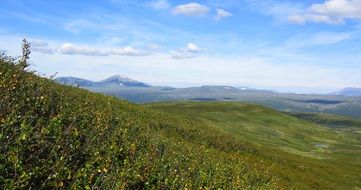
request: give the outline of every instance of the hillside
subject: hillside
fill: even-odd
[[[262,146],[253,144],[257,142],[225,130],[225,126],[237,122],[230,117],[222,119],[227,114],[227,110],[236,111],[241,107],[248,106],[246,110],[241,110],[245,114],[258,113],[249,121],[271,127],[270,122],[278,119],[282,123],[294,122],[296,126],[310,123],[262,107],[243,104],[236,105],[228,104],[208,105],[192,112],[192,103],[184,104],[194,116],[190,118],[183,113],[177,103],[168,104],[175,109],[165,109],[167,104],[163,104],[155,111],[156,106],[141,106],[122,101],[115,98],[77,88],[56,84],[51,80],[39,77],[32,73],[26,71],[26,65],[22,62],[15,64],[14,60],[1,56],[0,69],[0,144],[0,189],[114,189],[214,189],[218,188],[231,189],[348,189],[360,187],[358,172],[359,165],[346,165],[341,168],[331,160],[321,160],[288,153],[266,143]],[[220,117],[214,117],[204,120],[199,114],[205,113],[217,108]],[[324,135],[326,129],[319,129],[317,133]],[[162,109],[169,113],[158,112]],[[287,126],[292,130],[292,123]],[[287,147],[289,142],[281,145]]]
[[[286,152],[306,157],[311,158],[312,163],[317,163],[326,167],[334,167],[329,174],[324,174],[316,175],[319,171],[315,172],[317,179],[328,178],[342,179],[347,183],[360,185],[361,177],[357,174],[361,167],[361,122],[359,120],[337,115],[297,114],[288,115],[260,106],[249,104],[234,102],[165,102],[163,103],[156,103],[146,104],[146,107],[179,117],[201,122],[230,134],[235,137],[244,141],[259,145],[259,150],[267,155],[272,155],[279,159],[280,155],[276,156],[273,154],[280,154],[280,151]],[[299,157],[292,161],[306,167],[303,159]],[[282,159],[289,159],[290,157],[282,155]],[[300,116],[309,115],[308,119]],[[292,115],[302,118],[300,120]],[[270,152],[270,148],[275,149]],[[310,173],[304,175],[311,175],[311,171]],[[302,170],[307,171],[304,167]]]
[[[39,77],[26,71],[26,63],[20,61],[17,65],[12,58],[1,57],[0,66],[0,141],[1,145],[0,154],[0,189],[74,189],[186,189],[217,188],[221,187],[230,189],[247,188],[271,189],[283,186],[291,185],[286,180],[283,184],[278,182],[278,176],[270,173],[268,169],[272,166],[257,159],[250,159],[257,154],[256,148],[237,140],[226,134],[196,122],[180,119],[148,110],[136,105],[107,96],[86,91],[81,89],[59,85],[50,80]]]

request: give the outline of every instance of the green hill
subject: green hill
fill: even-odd
[[[0,189],[180,189],[343,189],[353,189],[361,186],[357,153],[359,144],[347,145],[347,138],[335,139],[336,132],[300,119],[257,106],[235,103],[168,103],[139,106],[107,96],[72,87],[60,85],[27,71],[24,60],[19,62],[2,55],[0,61]],[[337,156],[323,152],[325,147],[315,148],[316,143],[327,143],[330,147],[338,143],[346,148]],[[303,133],[303,140],[292,133],[299,130]],[[281,140],[274,138],[279,133]],[[343,166],[339,161],[348,161]],[[356,152],[350,154],[351,149]]]
[[[197,122],[177,118],[148,110],[139,106],[111,97],[89,92],[81,89],[59,85],[48,79],[41,78],[32,73],[26,71],[26,62],[18,62],[2,55],[0,63],[0,189],[145,189],[189,189],[220,188],[235,189],[239,188],[260,189],[272,189],[280,186],[277,175],[269,173],[270,164],[266,164],[257,159],[249,159],[258,152],[254,147],[245,144],[235,139],[231,136]]]
[[[261,145],[270,146],[297,154],[318,158],[325,158],[329,156],[328,152],[332,151],[332,148],[340,144],[355,144],[355,147],[361,144],[357,139],[352,138],[348,138],[350,134],[346,133],[342,133],[304,120],[263,107],[251,104],[232,102],[172,102],[170,103],[159,103],[147,104],[148,107],[178,116],[184,116],[190,119],[195,119],[203,122],[210,126],[220,129],[244,140]],[[361,123],[354,122],[354,124],[360,126],[359,131],[361,133]],[[332,121],[331,119],[337,117],[329,115],[328,121]],[[311,116],[316,114],[307,114]]]
[[[361,169],[361,124],[360,120],[342,116],[323,114],[295,114],[291,115],[275,111],[271,109],[255,105],[235,102],[165,102],[161,103],[157,103],[145,104],[146,107],[179,117],[201,122],[208,126],[221,130],[243,141],[259,145],[259,151],[263,153],[267,156],[271,155],[278,159],[281,158],[299,164],[298,166],[307,168],[308,167],[304,162],[303,158],[288,157],[287,155],[281,155],[280,151],[288,152],[305,157],[311,158],[311,163],[316,163],[323,167],[335,167],[326,174],[321,174],[323,171],[315,171],[315,178],[320,179],[330,177],[330,178],[339,179],[343,178],[343,182],[360,186],[361,180],[359,173]],[[304,175],[313,175],[310,170]],[[308,170],[303,168],[302,171]]]

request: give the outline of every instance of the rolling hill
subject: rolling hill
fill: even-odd
[[[268,108],[251,104],[235,102],[165,102],[161,103],[152,103],[144,105],[155,110],[159,110],[175,116],[182,116],[194,120],[198,120],[216,128],[218,128],[242,139],[265,146],[271,146],[275,148],[300,155],[322,159],[330,156],[331,149],[341,144],[346,145],[355,144],[355,147],[349,149],[356,149],[361,147],[361,142],[359,138],[351,138],[352,134],[361,134],[361,120],[341,116],[325,114],[295,113],[281,113]],[[337,131],[339,129],[348,129],[350,133]]]
[[[342,116],[323,114],[297,113],[292,114],[288,113],[281,113],[265,107],[255,105],[236,102],[165,102],[146,104],[146,107],[179,117],[201,122],[227,133],[243,141],[258,145],[263,152],[268,152],[267,154],[273,155],[276,151],[269,153],[270,148],[314,159],[315,162],[319,162],[334,167],[333,171],[330,171],[330,178],[341,179],[335,172],[337,171],[344,176],[344,181],[354,181],[356,185],[361,183],[361,177],[358,173],[361,169],[361,120]],[[335,186],[334,189],[343,189]],[[302,163],[302,167],[308,167]]]

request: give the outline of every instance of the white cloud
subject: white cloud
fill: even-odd
[[[228,11],[221,9],[217,9],[216,11],[216,15],[214,17],[215,20],[219,20],[219,21],[225,18],[232,16],[232,13],[228,12]]]
[[[99,51],[95,49],[89,47],[81,46],[77,46],[73,44],[69,43],[65,43],[61,45],[57,50],[58,53],[65,54],[73,55],[75,54],[91,56],[103,56],[107,54],[102,53]]]
[[[295,15],[303,12],[304,7],[302,4],[292,1],[292,3],[289,1],[281,1],[283,2],[272,0],[245,0],[253,10],[255,10],[261,13],[261,14],[270,15],[278,19],[283,20],[289,16],[291,15]]]
[[[296,24],[303,24],[307,22],[321,23],[334,24],[338,24],[343,23],[343,19],[334,17],[331,17],[327,15],[323,15],[311,13],[308,13],[304,14],[296,14],[288,16],[287,20],[291,23]]]
[[[148,6],[149,6],[154,9],[161,10],[169,9],[170,7],[170,5],[167,0],[157,0],[153,1],[152,0],[149,4],[148,2]]]
[[[120,55],[125,56],[146,56],[151,54],[151,52],[150,51],[140,50],[129,46],[127,47],[120,48],[108,50],[109,49],[104,50],[100,50],[98,49],[85,46],[79,46],[69,43],[63,43],[58,49],[57,47],[57,52],[62,54],[77,55],[98,56]]]
[[[288,16],[288,21],[292,23],[299,24],[303,24],[307,22],[323,23],[332,24],[339,24],[344,22],[345,20],[350,19],[357,20],[361,20],[361,0],[327,0],[323,3],[319,3],[313,4],[304,10],[299,13],[292,14]]]
[[[38,52],[46,54],[52,54],[54,53],[54,49],[52,47],[51,48],[47,42],[36,40],[30,42],[31,46],[31,50],[35,52]]]
[[[314,4],[309,8],[312,12],[320,14],[325,15],[342,18],[359,19],[361,19],[361,1],[359,0],[328,0],[321,4]]]
[[[187,51],[192,52],[199,52],[200,50],[200,49],[196,44],[192,43],[188,43],[187,46]]]
[[[189,3],[180,5],[179,5],[173,8],[172,13],[175,15],[195,16],[202,16],[206,15],[209,11],[210,9],[206,6],[202,5],[198,3],[192,2]]]
[[[174,50],[170,51],[170,55],[171,54],[173,59],[190,59],[196,57],[198,53],[200,53],[201,50],[199,46],[194,43],[191,42],[187,44],[185,48],[181,48],[178,50]]]
[[[111,51],[110,54],[117,55],[134,56],[145,56],[150,55],[151,52],[147,51],[140,50],[136,49],[133,48],[128,46],[128,47],[121,48],[117,49]]]

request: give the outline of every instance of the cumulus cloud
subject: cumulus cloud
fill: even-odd
[[[111,51],[110,54],[117,55],[134,56],[143,56],[150,55],[150,52],[149,51],[145,51],[132,48],[132,47],[129,46],[127,47],[116,49]]]
[[[151,54],[151,52],[149,51],[142,50],[136,49],[130,46],[116,49],[106,50],[102,51],[94,48],[83,46],[79,46],[69,43],[63,43],[58,49],[57,47],[57,52],[62,54],[75,55],[97,56],[99,56],[118,55],[127,56],[146,56]]]
[[[180,5],[179,5],[173,8],[172,13],[175,15],[195,16],[202,16],[206,15],[209,11],[210,9],[206,6],[202,5],[198,3],[192,2],[189,3]]]
[[[82,46],[77,46],[73,44],[69,43],[63,43],[57,50],[57,52],[63,54],[67,54],[71,55],[75,54],[91,56],[105,56],[106,54],[99,51],[93,48]]]
[[[35,40],[30,42],[31,46],[31,50],[35,52],[38,52],[46,54],[52,54],[54,53],[54,49],[52,47],[51,48],[47,42]]]
[[[174,50],[170,51],[171,54],[173,59],[190,59],[196,57],[197,53],[199,53],[201,50],[199,46],[194,43],[191,42],[187,44],[185,48],[181,48],[178,50]]]
[[[225,18],[232,16],[232,13],[229,12],[225,10],[221,9],[217,9],[216,12],[216,16],[215,14],[214,19],[219,21]]]
[[[316,13],[321,14],[338,17],[344,18],[348,18],[361,19],[361,1],[359,0],[327,0],[325,3],[321,4],[313,4],[310,8],[310,10]]]
[[[301,12],[302,13],[292,14],[288,16],[288,21],[292,23],[299,24],[303,24],[307,22],[323,23],[332,24],[339,24],[344,22],[345,20],[350,19],[357,20],[361,20],[361,0],[327,0],[323,3],[319,3],[313,4],[306,9]]]
[[[196,44],[192,43],[188,43],[187,46],[187,51],[192,52],[199,52],[200,50],[200,49]]]

